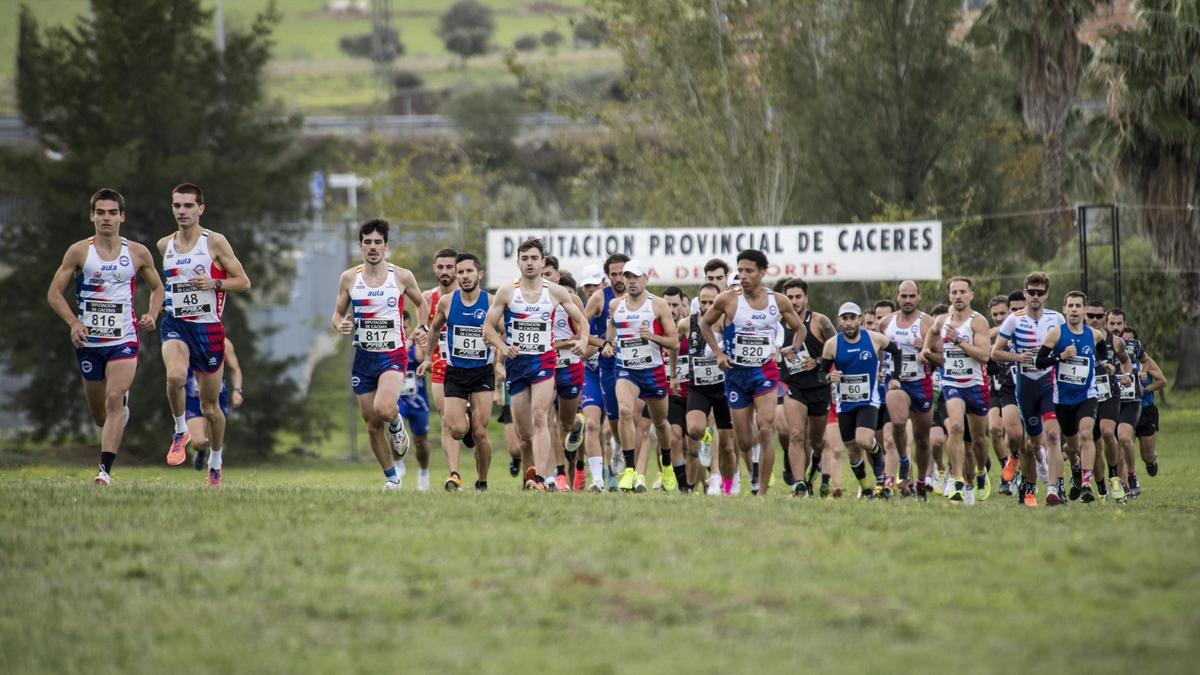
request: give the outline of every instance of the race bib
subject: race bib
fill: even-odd
[[[439,332],[438,343],[438,354],[444,359],[447,355],[451,353],[449,342],[449,334],[444,323]],[[482,336],[482,328],[475,328],[479,331],[480,337]],[[466,359],[471,357],[462,357]]]
[[[943,368],[944,377],[953,378],[964,379],[972,377],[974,372],[973,361],[964,351],[958,348],[947,348],[944,353],[945,357]]]
[[[783,362],[789,375],[794,375],[805,371],[801,364],[803,360],[811,357],[806,345],[802,344],[800,350],[795,353],[795,359],[793,360],[787,358],[783,358]]]
[[[636,369],[657,365],[655,358],[655,351],[659,349],[657,345],[642,337],[617,338],[618,355],[623,367]],[[658,352],[661,358],[661,351]]]
[[[1119,385],[1119,396],[1122,401],[1131,401],[1136,400],[1137,396],[1136,387],[1136,383],[1131,376],[1128,385],[1122,384]]]
[[[97,338],[114,339],[124,337],[124,317],[127,311],[125,303],[113,302],[101,302],[89,300],[84,300],[82,321],[87,330],[88,338]]]
[[[868,374],[861,374],[851,375],[843,374],[841,379],[838,384],[838,391],[840,399],[842,403],[860,403],[868,401],[871,395],[871,390]]]
[[[213,312],[215,304],[215,291],[199,289],[197,282],[193,281],[178,281],[171,284],[170,289],[170,295],[172,316],[176,318],[186,318],[200,316]]]
[[[400,332],[394,319],[378,319],[358,318],[356,322],[355,340],[357,345],[366,351],[379,352],[393,351],[400,348]]]
[[[487,358],[487,348],[483,336],[482,326],[466,326],[454,325],[453,334],[451,341],[451,347],[448,351],[455,359],[483,360]]]
[[[695,386],[712,386],[724,383],[725,378],[725,374],[717,365],[715,356],[700,357],[696,356],[691,361],[692,381]]]
[[[1063,359],[1056,365],[1056,378],[1058,382],[1065,384],[1076,386],[1086,385],[1088,378],[1092,372],[1092,365],[1089,357],[1077,356],[1069,359]]]
[[[734,339],[732,360],[735,365],[749,367],[760,367],[771,360],[774,350],[770,337],[740,334],[736,334]]]
[[[1096,381],[1099,402],[1103,402],[1109,400],[1111,397],[1111,393],[1110,376],[1098,376],[1095,381]]]
[[[690,357],[686,354],[681,354],[677,357],[676,366],[676,378],[680,381],[686,381],[690,376],[691,371],[690,364]]]
[[[1018,365],[1018,372],[1022,374],[1031,375],[1038,375],[1042,373],[1044,369],[1037,367],[1033,362],[1027,363],[1021,361]]]
[[[517,346],[519,353],[523,355],[540,355],[550,350],[551,338],[550,324],[546,321],[526,320],[513,319],[510,328],[511,344]]]
[[[412,397],[417,395],[417,378],[414,371],[406,371],[403,378],[400,395],[403,397]]]
[[[586,360],[586,366],[592,369],[597,369],[600,355],[600,350],[596,349]]]
[[[902,353],[901,360],[901,367],[899,375],[899,379],[904,380],[910,380],[919,379],[920,375],[920,370],[916,353]]]

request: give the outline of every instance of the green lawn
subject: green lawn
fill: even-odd
[[[324,0],[274,0],[284,18],[274,32],[275,47],[268,92],[292,110],[316,113],[356,113],[368,110],[373,100],[369,61],[351,59],[339,50],[338,41],[342,36],[370,32],[369,18],[335,17],[323,13]],[[472,61],[468,68],[462,70],[436,34],[440,14],[451,4],[442,0],[403,0],[392,3],[393,18],[407,52],[393,64],[395,69],[418,72],[430,88],[495,82],[497,77],[511,79],[500,60],[501,51]],[[531,0],[483,0],[496,11],[496,31],[492,43],[499,50],[510,48],[517,37],[556,29],[567,39],[555,55],[541,48],[531,57],[547,62],[554,71],[577,72],[591,62],[604,69],[619,67],[619,57],[607,50],[572,50],[570,19],[582,11],[585,0],[558,0],[560,11],[536,12]],[[12,114],[16,107],[14,80],[19,0],[0,0],[0,114]],[[87,9],[87,0],[39,0],[28,3],[42,26],[68,24]],[[226,24],[230,29],[248,26],[270,0],[225,0]]]
[[[774,491],[767,499],[650,495],[521,494],[498,456],[489,494],[416,493],[410,471],[404,492],[383,494],[377,467],[326,459],[245,466],[229,451],[226,487],[217,494],[202,488],[199,473],[187,468],[118,466],[111,489],[93,488],[91,466],[48,465],[0,471],[0,577],[7,611],[0,613],[0,658],[7,672],[293,672],[578,670],[582,672],[740,672],[752,669],[881,672],[903,667],[991,672],[1095,671],[1192,672],[1199,654],[1200,538],[1195,488],[1200,472],[1194,440],[1200,432],[1200,395],[1172,396],[1160,439],[1161,475],[1144,479],[1144,496],[1126,506],[1101,503],[1030,511],[998,496],[974,508],[956,507],[945,500],[877,502],[798,500]],[[341,413],[339,393],[334,389],[326,402]]]

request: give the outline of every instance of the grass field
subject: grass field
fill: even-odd
[[[547,65],[553,72],[574,73],[592,67],[611,70],[620,67],[620,57],[610,50],[571,49],[571,19],[584,11],[584,0],[558,0],[553,3],[538,3],[531,0],[483,0],[495,11],[496,30],[492,42],[498,51],[471,60],[464,70],[436,34],[439,18],[452,3],[446,0],[401,0],[392,2],[393,20],[407,51],[393,64],[396,70],[411,70],[423,78],[426,87],[435,89],[514,80],[502,64],[502,54],[519,36],[555,30],[567,37],[563,46],[554,54],[542,49],[520,58]],[[370,109],[373,93],[370,61],[350,58],[338,49],[340,37],[370,32],[369,18],[332,16],[323,12],[325,0],[274,0],[283,17],[273,36],[275,45],[268,86],[269,94],[291,110],[313,113],[357,113]],[[16,109],[14,80],[19,0],[0,0],[0,114],[12,114]],[[67,24],[87,10],[87,0],[39,0],[28,3],[42,27]],[[229,29],[245,28],[270,0],[224,0],[226,24]]]
[[[241,467],[232,451],[227,461],[227,486],[217,494],[202,488],[198,471],[118,465],[110,490],[89,485],[94,468],[80,464],[31,466],[0,472],[0,579],[6,611],[0,614],[0,660],[6,672],[293,672],[578,670],[584,672],[851,670],[862,672],[947,668],[972,672],[1194,672],[1200,629],[1200,521],[1196,498],[1200,467],[1194,440],[1200,432],[1200,395],[1174,396],[1163,416],[1160,477],[1146,478],[1143,498],[1126,506],[1102,504],[1030,511],[999,497],[969,509],[939,499],[929,503],[796,500],[774,491],[768,498],[522,494],[498,455],[488,495],[413,492],[411,470],[402,493],[381,494],[378,468],[326,459]]]

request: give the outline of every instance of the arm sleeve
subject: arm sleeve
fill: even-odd
[[[1098,362],[1107,360],[1108,356],[1108,348],[1107,341],[1101,340],[1096,343],[1095,349],[1096,361]]]
[[[1039,368],[1045,368],[1053,366],[1058,362],[1058,358],[1053,353],[1053,348],[1043,345],[1040,348],[1035,359],[1035,366]]]
[[[893,364],[893,373],[899,374],[901,372],[902,364],[902,353],[897,344],[894,341],[890,340],[885,348],[885,352],[891,355]]]
[[[829,383],[828,373],[835,365],[835,360],[826,358],[823,355],[819,360],[817,370],[819,374],[819,378],[822,383]]]

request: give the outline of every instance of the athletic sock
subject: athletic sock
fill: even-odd
[[[559,464],[556,468],[556,476],[566,476],[565,464]]]
[[[877,441],[869,455],[872,470],[878,482],[884,480],[884,453],[879,450],[878,442]]]
[[[185,416],[174,416],[175,426],[175,433],[180,434],[187,432],[187,427],[186,420]]]
[[[991,457],[986,458],[985,467],[985,472],[986,472],[990,473],[992,466],[992,462]]]
[[[575,461],[575,468],[576,472],[584,470],[585,466],[585,463],[583,459],[577,457]]]
[[[734,483],[734,479],[722,477],[721,478],[722,494],[730,494]]]
[[[752,448],[751,457],[752,462],[755,463],[759,462],[761,455],[761,447],[759,444],[755,444]]]
[[[674,474],[676,478],[678,489],[681,491],[685,491],[690,487],[687,483],[687,479],[686,466],[680,464],[673,467]]]
[[[394,433],[400,430],[401,424],[399,416],[398,416],[393,420],[389,421],[388,426],[390,432]]]
[[[783,466],[784,470],[787,474],[792,475],[792,469],[789,454],[786,450],[787,450],[785,445],[783,455]]]
[[[223,448],[217,449],[210,452],[208,465],[210,469],[215,469],[220,470],[222,467],[222,456]]]
[[[899,458],[899,476],[901,480],[907,480],[910,478],[911,470],[911,465],[908,455]]]
[[[1112,464],[1108,466],[1108,475],[1110,478],[1119,476],[1119,470],[1117,464]]]
[[[1084,486],[1088,486],[1092,482],[1094,470],[1089,468],[1090,469],[1083,469],[1081,473],[1082,477],[1082,482]]]
[[[112,466],[116,458],[116,454],[111,452],[102,452],[100,458],[100,468],[106,473],[111,473]]]
[[[831,478],[831,474],[821,473],[821,485],[829,485]]]
[[[604,465],[602,457],[588,457],[587,460],[588,467],[594,482],[598,483],[603,482],[603,477]]]
[[[666,467],[672,466],[670,455],[671,451],[669,447],[667,448],[660,448],[661,466]]]
[[[384,474],[388,481],[394,483],[399,482],[399,478],[395,466],[384,469]]]
[[[476,490],[486,490],[488,487],[487,481],[485,479],[484,481],[476,480],[474,486]]]
[[[634,468],[635,464],[635,451],[631,449],[626,450],[622,450],[623,457],[627,468]]]
[[[853,474],[860,482],[864,480],[866,476],[865,463],[861,460],[856,464],[851,463],[851,467]]]

